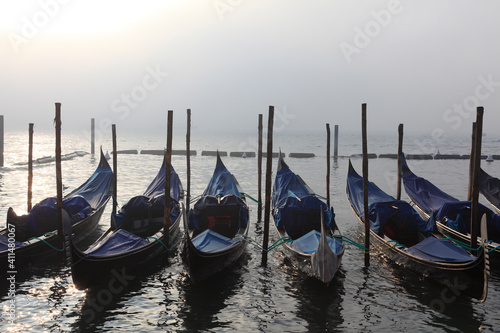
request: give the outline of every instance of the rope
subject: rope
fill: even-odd
[[[47,245],[51,248],[57,251],[61,252],[65,250],[65,245],[63,241],[63,248],[61,249],[59,249],[55,247],[43,239],[42,239],[38,237],[32,237],[27,240],[27,242],[29,242],[34,239],[41,241]],[[53,232],[47,232],[49,233],[45,233],[43,236],[49,235],[53,235],[57,236],[57,234]]]
[[[269,246],[267,250],[262,247],[257,241],[245,235],[240,234],[233,238],[235,239],[239,239],[244,240],[257,247],[263,251],[269,252],[279,246],[285,243],[291,242],[292,240],[291,238],[287,236],[281,238],[276,241],[270,246]]]
[[[262,205],[262,203],[252,197],[246,193],[242,192],[240,192],[240,196],[241,194],[242,196],[250,198],[251,200],[257,203]]]
[[[164,244],[161,240],[155,237],[151,236],[150,236],[146,238],[149,239],[153,239],[157,241],[164,246],[167,250],[167,251],[171,251],[171,250],[176,247],[172,246],[172,248],[170,248]],[[169,237],[170,243],[172,243],[172,239],[170,234],[168,235]]]
[[[473,251],[478,251],[480,250],[482,246],[480,246],[477,248],[473,248],[468,245],[468,244],[458,240],[451,238],[443,238],[443,240],[447,240],[452,242],[466,249],[466,250]],[[490,250],[488,253],[491,252]]]

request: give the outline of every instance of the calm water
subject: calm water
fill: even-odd
[[[495,332],[500,326],[500,273],[491,275],[488,299],[484,304],[463,295],[456,296],[444,287],[425,280],[394,265],[382,255],[373,255],[370,268],[363,268],[363,252],[352,246],[348,246],[339,273],[331,285],[325,286],[298,273],[279,251],[270,252],[267,266],[261,266],[261,251],[250,244],[242,262],[222,276],[205,284],[192,285],[177,254],[166,265],[154,267],[144,276],[127,280],[121,292],[111,293],[103,287],[82,291],[74,289],[68,267],[30,265],[16,275],[16,325],[8,325],[6,314],[9,304],[5,280],[0,290],[1,311],[0,326],[3,331],[21,332],[100,331],[181,331],[304,332],[308,331],[355,332],[407,331],[412,332]],[[5,167],[0,170],[0,221],[5,221],[6,210],[11,205],[19,214],[26,211],[27,167],[13,165],[27,159],[27,133],[8,133],[5,139]],[[288,164],[319,194],[325,195],[325,134],[288,135],[276,133],[274,144],[285,152],[315,152],[317,157],[309,159],[287,159]],[[256,151],[256,134],[198,136],[194,133],[191,147],[199,153],[192,160],[192,196],[201,194],[215,166],[215,157],[201,157],[201,150]],[[118,203],[123,204],[132,196],[142,193],[161,165],[162,156],[138,155],[118,155]],[[426,177],[455,197],[465,198],[467,186],[468,161],[464,160],[414,162],[411,166],[416,173]],[[345,187],[348,159],[340,158],[331,168],[331,194],[337,222],[343,234],[352,239],[362,240],[361,229],[346,200]],[[450,153],[469,154],[469,137],[448,137],[437,142],[423,136],[409,136],[404,139],[407,153]],[[233,158],[228,156],[222,159],[230,171],[234,173],[245,192],[257,198],[257,158]],[[88,155],[63,162],[63,184],[68,192],[82,183],[95,169],[99,159]],[[369,178],[390,194],[396,194],[396,159],[371,159],[369,163]],[[55,194],[55,164],[36,167],[34,173],[34,202]],[[118,149],[162,149],[166,138],[122,136],[118,141]],[[369,153],[395,153],[397,149],[397,135],[374,135],[369,141]],[[347,156],[361,152],[360,136],[340,134],[339,155]],[[63,154],[78,150],[90,151],[89,139],[78,135],[63,135]],[[35,134],[35,158],[54,154],[53,135]],[[250,237],[262,243],[263,224],[256,221],[257,205],[250,200],[251,220]],[[498,154],[499,139],[484,137],[483,154]],[[173,164],[185,186],[186,176],[185,157],[173,156]],[[108,228],[111,209],[110,203],[93,237],[97,237]],[[492,175],[500,176],[500,160],[489,164],[483,161],[483,168]],[[184,135],[174,137],[174,149],[184,149]],[[354,167],[361,172],[361,159],[353,159]],[[111,141],[102,141],[103,149],[111,151]]]

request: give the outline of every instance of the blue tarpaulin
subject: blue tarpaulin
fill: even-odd
[[[456,263],[472,261],[477,258],[468,253],[465,249],[455,245],[448,240],[443,240],[433,237],[429,237],[408,249],[408,253],[423,259],[436,262],[452,263]]]
[[[298,239],[292,241],[289,245],[292,248],[300,252],[307,254],[311,254],[315,252],[318,248],[320,241],[321,237],[321,233],[315,230],[313,230]],[[338,254],[342,251],[343,247],[343,243],[342,242],[328,236],[327,241],[329,246],[334,253]]]
[[[9,243],[9,239],[8,237],[4,235],[0,235],[0,251],[5,251],[9,249],[8,245]],[[21,242],[14,241],[15,246],[16,248],[22,246],[26,245],[25,243]]]
[[[299,176],[292,172],[286,163],[280,158],[278,165],[278,169],[273,187],[273,195],[272,199],[273,209],[273,216],[277,227],[282,230],[285,230],[292,239],[296,239],[307,233],[312,229],[320,231],[321,227],[320,222],[321,218],[320,213],[324,216],[324,224],[335,229],[335,225],[331,225],[334,220],[334,214],[333,209],[329,208],[323,201],[319,199]]]
[[[87,256],[92,257],[100,256],[113,255],[121,253],[135,249],[143,246],[149,243],[146,239],[142,238],[122,229],[118,229],[110,234],[106,237],[97,243],[93,244],[88,250],[84,252]]]
[[[416,176],[409,168],[405,160],[403,158],[402,177],[406,192],[412,201],[429,215],[434,215],[435,220],[447,225],[455,230],[465,233],[470,232],[471,210],[470,212],[471,201],[460,201],[442,191],[426,179]],[[480,203],[479,206],[479,217],[486,213],[487,219],[488,238],[496,242],[500,242],[500,216]]]
[[[206,252],[215,252],[220,251],[239,243],[239,241],[223,236],[209,229],[207,229],[193,238],[192,241],[194,245],[199,251]]]
[[[405,190],[411,200],[426,213],[430,215],[440,209],[442,205],[448,202],[459,201],[455,198],[442,191],[424,178],[416,176],[409,168],[403,154],[402,173],[402,177]]]
[[[240,228],[246,228],[248,223],[248,207],[244,199],[242,198],[238,189],[238,185],[234,177],[227,169],[218,155],[214,172],[202,196],[189,211],[188,218],[188,228],[202,231],[208,228],[213,230],[216,224],[225,224],[228,230],[233,230],[227,234],[235,233]]]

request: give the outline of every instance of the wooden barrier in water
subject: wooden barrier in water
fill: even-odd
[[[201,156],[217,156],[217,151],[202,151]],[[219,156],[223,157],[226,156],[227,156],[227,152],[225,151],[219,151]]]
[[[313,153],[289,153],[289,157],[292,158],[310,158],[315,157],[315,154]]]
[[[244,157],[242,158],[251,157],[256,157],[256,153],[254,152],[230,152],[230,157]]]
[[[165,150],[141,150],[140,153],[142,155],[155,155],[162,156],[165,154]],[[186,150],[172,150],[172,156],[177,155],[186,156]],[[190,156],[196,156],[197,154],[197,152],[192,150],[190,152]]]
[[[116,154],[138,154],[138,150],[131,149],[129,150],[118,150],[117,149]],[[114,150],[112,152],[114,155]]]

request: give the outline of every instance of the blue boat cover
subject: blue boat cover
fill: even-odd
[[[301,178],[293,172],[283,160],[280,153],[280,158],[278,164],[278,169],[273,187],[273,193],[272,200],[274,221],[278,229],[283,230],[293,239],[297,239],[312,230],[320,231],[321,227],[321,220],[320,211],[323,215],[325,225],[335,229],[334,215],[333,208],[329,208],[326,204],[318,198]]]
[[[240,194],[237,183],[233,176],[224,165],[218,154],[215,170],[202,196],[189,211],[188,218],[188,227],[191,229],[200,230],[211,229],[217,224],[223,224],[234,232],[228,232],[228,234],[235,233],[238,228],[246,228],[248,223],[248,206]]]
[[[409,168],[403,154],[402,163],[402,177],[406,193],[413,202],[425,212],[429,215],[438,210],[445,203],[459,200],[442,191],[426,179],[416,176]]]
[[[99,165],[91,176],[81,185],[63,198],[63,218],[70,218],[71,224],[73,225],[92,214],[93,210],[100,208],[108,200],[108,193],[111,187],[113,179],[112,171],[101,150],[101,157]],[[36,204],[27,215],[17,216],[10,208],[8,215],[8,222],[16,226],[16,239],[23,240],[33,237],[37,237],[49,232],[57,229],[57,201],[56,197],[49,197]]]
[[[426,179],[416,176],[409,168],[403,155],[402,176],[406,192],[412,201],[429,215],[434,215],[435,220],[440,222],[459,232],[466,233],[470,231],[471,212],[470,211],[471,201],[460,201],[442,191]],[[496,214],[491,210],[483,205],[479,203],[479,216],[487,214],[487,220],[488,238],[496,242],[500,242],[500,215]]]
[[[138,248],[150,243],[146,239],[142,238],[122,229],[117,229],[111,233],[106,237],[100,241],[94,244],[88,249],[84,253],[89,257],[93,257],[110,255],[114,255],[130,251],[137,248]]]
[[[132,223],[135,219],[139,219],[161,217],[164,215],[165,185],[165,157],[162,165],[156,176],[146,189],[143,195],[136,196],[130,199],[121,209],[118,216],[115,216],[115,224],[120,225],[123,223]],[[170,219],[172,222],[176,220],[180,212],[180,206],[179,201],[182,195],[183,190],[180,178],[171,165],[170,186],[170,197],[171,195],[170,206],[171,210]]]
[[[350,161],[349,162],[349,167],[347,181],[347,185],[346,189],[348,197],[350,198],[350,202],[357,214],[362,217],[364,216],[363,184],[363,179],[354,169]],[[368,181],[368,207],[374,203],[385,202],[391,202],[395,201],[395,198],[386,193],[373,183]]]
[[[493,177],[488,174],[482,169],[480,169],[479,180],[479,190],[482,195],[494,206],[500,209],[500,179]]]
[[[200,251],[205,252],[217,252],[233,246],[241,242],[224,236],[220,234],[209,229],[207,229],[201,233],[196,236],[192,238],[192,242],[196,248]]]
[[[202,196],[219,196],[234,195],[238,197],[241,196],[236,183],[233,176],[227,169],[223,163],[218,154],[217,159],[216,167],[210,180]]]
[[[435,262],[452,263],[458,263],[472,261],[477,258],[468,253],[465,249],[455,245],[448,240],[443,240],[433,237],[429,237],[408,249],[408,253],[423,259]]]
[[[448,240],[439,240],[431,234],[437,231],[435,220],[431,217],[428,221],[423,220],[415,210],[407,202],[395,200],[389,201],[389,196],[387,194],[383,195],[381,190],[374,184],[369,182],[368,188],[369,198],[369,210],[370,228],[380,236],[383,237],[385,233],[391,238],[403,244],[405,240],[412,241],[414,245],[407,248],[408,253],[423,259],[436,262],[464,262],[476,259],[467,253],[464,249],[454,244]],[[349,161],[349,169],[347,181],[347,192],[353,207],[359,216],[363,215],[363,194],[362,178],[356,172]],[[426,238],[419,242],[416,231],[420,231]],[[378,196],[381,202],[376,202]],[[393,235],[389,235],[392,231]]]
[[[311,230],[310,232],[297,239],[294,240],[288,245],[295,250],[306,254],[310,254],[314,253],[317,249],[320,243],[321,233],[315,230]],[[337,240],[331,237],[327,237],[328,244],[334,253],[338,254],[342,251],[343,247],[343,242]]]

